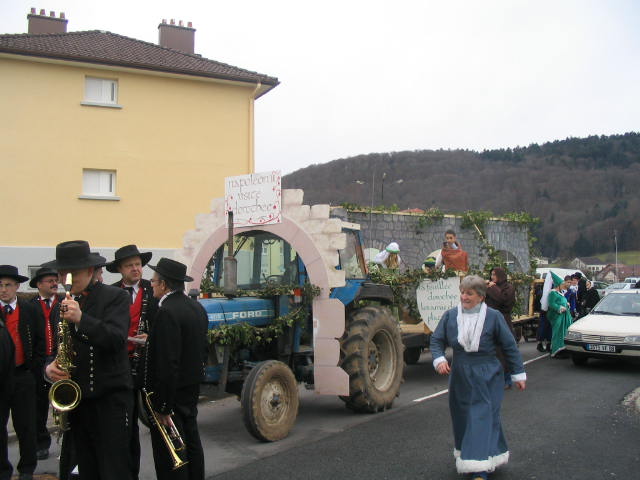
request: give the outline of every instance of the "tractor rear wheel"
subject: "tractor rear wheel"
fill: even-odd
[[[244,383],[241,395],[241,404],[243,412],[243,421],[250,434],[259,440],[267,442],[277,441],[287,436],[294,424],[297,416],[299,402],[297,382],[293,373],[287,365],[279,361],[270,360],[259,363],[251,370]]]
[[[340,398],[346,402],[347,407],[355,411],[372,413],[390,408],[399,391],[403,372],[403,347],[399,326],[386,307],[368,306],[351,313],[346,330],[341,342],[341,367],[349,374],[350,395]]]

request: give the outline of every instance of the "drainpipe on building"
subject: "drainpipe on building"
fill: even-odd
[[[253,91],[249,101],[249,143],[249,169],[251,173],[255,173],[255,147],[254,134],[255,126],[254,110],[255,96],[261,87],[262,86],[259,80],[257,84]]]

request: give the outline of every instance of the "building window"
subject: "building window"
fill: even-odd
[[[83,169],[83,192],[80,198],[89,199],[114,200],[120,200],[116,195],[116,171],[108,170]]]
[[[82,105],[97,106],[102,106],[120,108],[122,107],[118,103],[118,84],[117,80],[92,77],[85,77],[85,93]]]

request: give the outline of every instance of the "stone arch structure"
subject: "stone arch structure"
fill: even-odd
[[[349,381],[347,373],[338,366],[340,351],[338,338],[342,336],[345,326],[345,307],[339,300],[329,298],[331,288],[345,286],[344,271],[336,270],[335,266],[339,264],[338,251],[346,246],[346,236],[342,231],[342,220],[329,217],[330,211],[329,205],[303,205],[303,190],[282,190],[282,223],[260,226],[234,228],[234,235],[253,230],[270,232],[288,242],[296,251],[305,265],[311,283],[320,288],[321,294],[313,300],[314,355],[314,373],[315,391],[320,394],[349,395]],[[187,265],[189,274],[195,279],[188,288],[198,288],[208,262],[218,248],[224,244],[228,237],[223,198],[212,200],[210,213],[197,215],[195,229],[184,234],[182,250],[176,252],[175,259]]]

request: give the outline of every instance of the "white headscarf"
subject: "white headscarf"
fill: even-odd
[[[550,292],[553,288],[553,281],[552,277],[551,272],[548,272],[545,279],[541,300],[541,309],[546,312],[548,309],[548,297]]]
[[[458,343],[463,347],[466,352],[477,352],[479,347],[480,338],[482,333],[487,311],[486,303],[482,302],[479,306],[479,311],[475,313],[474,309],[466,314],[460,302],[457,308]]]

